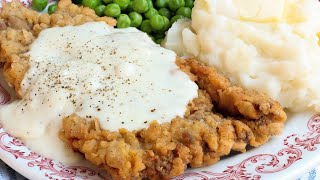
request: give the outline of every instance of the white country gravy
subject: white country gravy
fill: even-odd
[[[0,108],[0,119],[5,129],[14,136],[21,138],[26,145],[32,150],[50,158],[65,162],[74,162],[77,158],[61,141],[58,136],[62,118],[74,113],[86,119],[99,118],[102,128],[112,131],[116,131],[120,128],[125,128],[129,130],[138,130],[147,127],[151,121],[156,120],[160,123],[169,122],[175,117],[184,115],[188,103],[197,96],[197,85],[189,79],[187,75],[181,71],[175,63],[176,54],[157,45],[144,33],[132,28],[124,29],[115,29],[103,23],[92,22],[79,26],[58,27],[45,30],[41,32],[38,38],[34,41],[28,54],[30,58],[30,67],[21,84],[22,88],[22,99]]]

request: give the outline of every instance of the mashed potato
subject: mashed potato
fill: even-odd
[[[169,30],[164,46],[177,52],[181,55],[190,55],[195,56],[207,63],[216,67],[230,78],[232,82],[247,88],[255,89],[264,92],[281,103],[285,107],[293,111],[300,111],[308,109],[320,111],[320,88],[318,88],[320,81],[320,55],[319,38],[317,35],[320,31],[320,3],[316,0],[226,0],[222,1],[214,0],[197,0],[194,7],[191,21],[184,20],[177,23]]]

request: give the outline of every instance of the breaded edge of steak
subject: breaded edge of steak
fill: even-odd
[[[207,91],[210,95],[212,99],[213,103],[220,112],[224,112],[231,116],[242,116],[249,119],[259,119],[265,116],[265,117],[281,122],[286,118],[286,114],[280,104],[267,96],[263,93],[253,90],[247,90],[236,86],[232,86],[230,82],[226,77],[221,74],[213,67],[208,66],[194,59],[190,59],[184,62],[190,67],[191,73],[196,74],[197,78],[196,81],[199,87]]]
[[[4,76],[6,80],[16,91],[20,96],[21,82],[25,74],[29,67],[28,61],[29,57],[25,54],[29,51],[31,44],[42,30],[52,27],[61,27],[71,25],[80,25],[88,22],[101,21],[112,26],[116,26],[116,20],[110,17],[100,17],[95,14],[94,10],[86,7],[81,7],[74,4],[69,0],[60,0],[57,6],[57,10],[51,15],[46,13],[40,14],[33,10],[26,8],[21,2],[15,1],[8,3],[3,2],[3,6],[0,12],[0,62],[4,62]]]
[[[117,132],[111,132],[100,128],[98,120],[91,121],[76,115],[72,115],[63,119],[63,124],[60,137],[76,151],[83,153],[88,160],[94,164],[104,169],[115,179],[141,179],[145,178],[154,179],[165,179],[182,174],[188,166],[195,167],[199,167],[209,165],[215,163],[223,156],[227,155],[232,151],[245,152],[248,145],[256,147],[266,143],[272,135],[276,135],[280,133],[286,120],[286,116],[280,105],[278,110],[269,110],[270,113],[281,111],[278,115],[266,115],[262,112],[256,111],[262,114],[251,119],[242,111],[237,114],[238,119],[233,117],[224,117],[217,113],[213,103],[219,103],[219,99],[215,100],[214,92],[219,98],[219,93],[228,90],[229,87],[235,88],[239,91],[241,96],[251,99],[255,99],[255,95],[261,96],[259,93],[250,93],[240,88],[232,87],[226,78],[221,75],[212,68],[199,64],[194,65],[192,59],[185,61],[177,58],[177,63],[183,71],[189,74],[190,77],[197,82],[200,88],[198,92],[199,96],[189,104],[184,118],[177,117],[169,123],[158,124],[155,120],[148,128],[137,131],[128,131],[125,129],[121,129]],[[262,95],[262,103],[265,101],[275,106],[275,102]],[[207,85],[201,85],[203,79],[209,79],[213,77],[217,77],[212,81],[207,81]],[[231,93],[223,94],[228,98],[234,96],[231,88]],[[198,68],[205,69],[209,72],[205,74]],[[249,103],[260,103],[254,101]],[[230,101],[233,103],[238,101]]]

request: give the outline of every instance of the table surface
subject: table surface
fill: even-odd
[[[25,178],[14,170],[8,166],[3,162],[0,159],[0,180],[26,180],[26,178]],[[320,180],[320,164],[319,166],[313,169],[312,170],[301,177],[296,179],[299,180]]]

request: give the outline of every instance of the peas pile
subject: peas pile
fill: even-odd
[[[135,27],[146,33],[157,43],[161,43],[165,36],[165,32],[171,27],[173,23],[182,18],[187,18],[191,19],[191,12],[194,4],[194,0],[73,0],[73,3],[78,4],[94,9],[98,16],[106,16],[113,17],[117,19],[117,28]]]
[[[194,4],[194,0],[72,0],[73,3],[85,6],[95,10],[95,13],[99,16],[106,16],[113,17],[117,19],[117,27],[120,28],[135,27],[148,34],[155,42],[160,44],[165,36],[165,32],[171,27],[173,23],[182,18],[187,18],[191,19],[191,12]],[[43,11],[47,6],[49,0],[32,0],[32,8],[38,11]],[[50,14],[54,13],[57,7],[57,4],[53,4],[48,7],[48,13]]]

